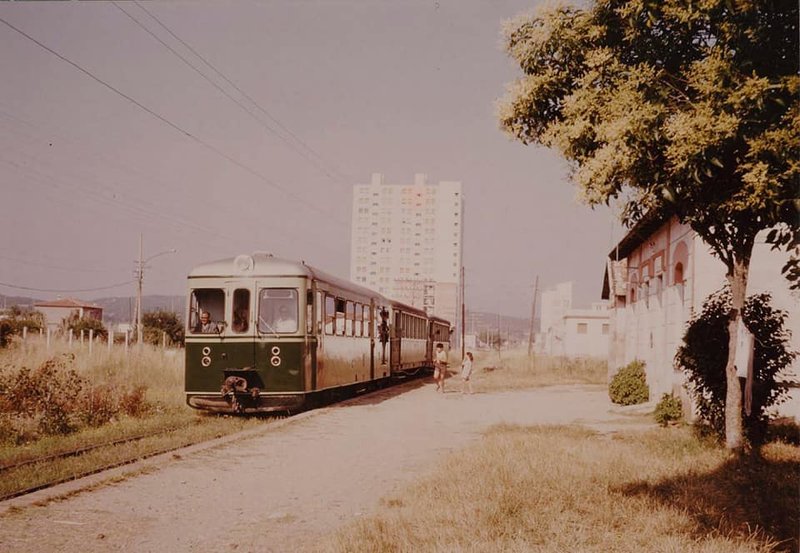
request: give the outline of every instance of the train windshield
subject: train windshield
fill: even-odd
[[[280,288],[264,288],[259,291],[258,331],[262,333],[278,334],[283,333],[296,333],[298,329],[298,289]]]
[[[195,333],[219,333],[223,327],[225,319],[225,295],[223,289],[211,288],[193,289],[190,298],[190,312],[188,324],[189,331]]]

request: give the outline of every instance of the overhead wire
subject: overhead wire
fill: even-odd
[[[91,292],[111,289],[129,285],[137,281],[134,280],[127,281],[111,285],[100,287],[81,289],[47,289],[23,286],[2,282],[0,282],[0,286],[20,290],[55,293],[74,293]]]
[[[220,156],[236,166],[260,180],[269,186],[278,190],[299,203],[303,204],[320,213],[330,217],[332,221],[345,225],[347,224],[334,215],[286,189],[286,188],[270,179],[256,170],[244,164],[218,148],[194,135],[120,90],[68,58],[54,50],[4,19],[0,16],[0,22],[79,71],[93,80],[130,102],[155,118],[181,134]]]
[[[240,87],[212,64],[194,48],[174,32],[155,15],[138,1],[134,0],[135,4],[176,40],[186,48],[222,79],[252,104],[305,150],[318,159],[323,164],[327,163],[324,157],[288,128]],[[313,160],[308,159],[334,180],[339,180],[349,185],[352,179],[335,168],[330,168],[337,176],[331,175],[325,167],[319,167]],[[285,138],[264,123],[266,127],[282,140],[291,145]],[[164,42],[156,37],[160,42]]]

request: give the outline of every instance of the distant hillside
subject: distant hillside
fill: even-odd
[[[105,324],[114,324],[124,322],[131,322],[135,311],[136,297],[108,297],[85,300],[103,307],[103,319]],[[185,307],[186,298],[182,296],[149,295],[142,298],[143,313],[156,310],[162,310],[175,311],[182,320]],[[44,298],[37,298],[0,295],[0,310],[16,305],[25,308],[32,307],[34,303],[41,302]]]

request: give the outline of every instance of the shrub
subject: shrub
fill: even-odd
[[[609,385],[609,396],[613,403],[624,405],[632,405],[647,402],[649,398],[649,390],[646,381],[646,377],[644,369],[645,365],[643,361],[635,360],[623,367],[622,367],[612,379]]]
[[[665,427],[671,422],[676,422],[682,420],[682,404],[680,399],[672,394],[665,393],[656,406],[654,412],[654,418],[658,424]]]
[[[94,330],[94,337],[107,337],[107,330],[101,321],[92,317],[80,317],[76,311],[68,317],[63,320],[62,325],[62,329],[66,332],[73,331],[75,335],[80,335],[81,331],[83,330],[87,339],[90,330]]]
[[[162,341],[162,332],[166,333],[168,340],[171,345],[182,345],[184,341],[184,326],[177,314],[174,312],[163,310],[145,312],[142,319],[143,329],[143,338],[145,342],[154,345],[161,345]]]
[[[11,371],[0,371],[0,442],[22,443],[32,441],[46,435],[65,434],[75,431],[85,426],[98,426],[108,423],[121,415],[134,416],[146,415],[152,408],[145,399],[146,387],[140,386],[131,388],[105,383],[93,384],[90,380],[83,378],[69,366],[75,360],[73,355],[61,355],[47,360],[34,370],[25,367]]]
[[[690,321],[684,336],[684,344],[679,348],[675,358],[675,364],[686,372],[689,381],[688,388],[696,400],[699,420],[718,438],[723,439],[725,435],[725,405],[727,382],[725,371],[728,354],[728,314],[730,310],[730,293],[727,287],[709,296],[703,306],[702,312]],[[757,447],[764,443],[769,417],[768,408],[778,405],[787,399],[788,385],[777,379],[778,374],[789,367],[796,354],[789,349],[790,334],[784,327],[786,312],[770,307],[771,296],[767,293],[751,296],[746,300],[742,314],[744,324],[754,336],[752,400],[752,406],[750,416],[743,412],[743,424],[746,437],[752,447]]]

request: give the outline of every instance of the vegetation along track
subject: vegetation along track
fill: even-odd
[[[112,456],[112,460],[106,462],[94,463],[77,469],[58,472],[57,476],[41,480],[32,485],[24,485],[0,492],[0,501],[10,499],[73,480],[136,462],[143,459],[182,448],[192,444],[195,440],[178,439],[178,441],[168,440],[167,445],[157,447],[147,448],[143,451],[133,450],[130,455],[120,456]],[[91,453],[107,451],[113,448],[142,441],[164,437],[177,433],[186,428],[185,425],[173,428],[121,438],[97,444],[89,445],[52,454],[8,463],[0,464],[0,475],[5,480],[7,476],[16,471],[38,467],[72,457],[84,456]]]

